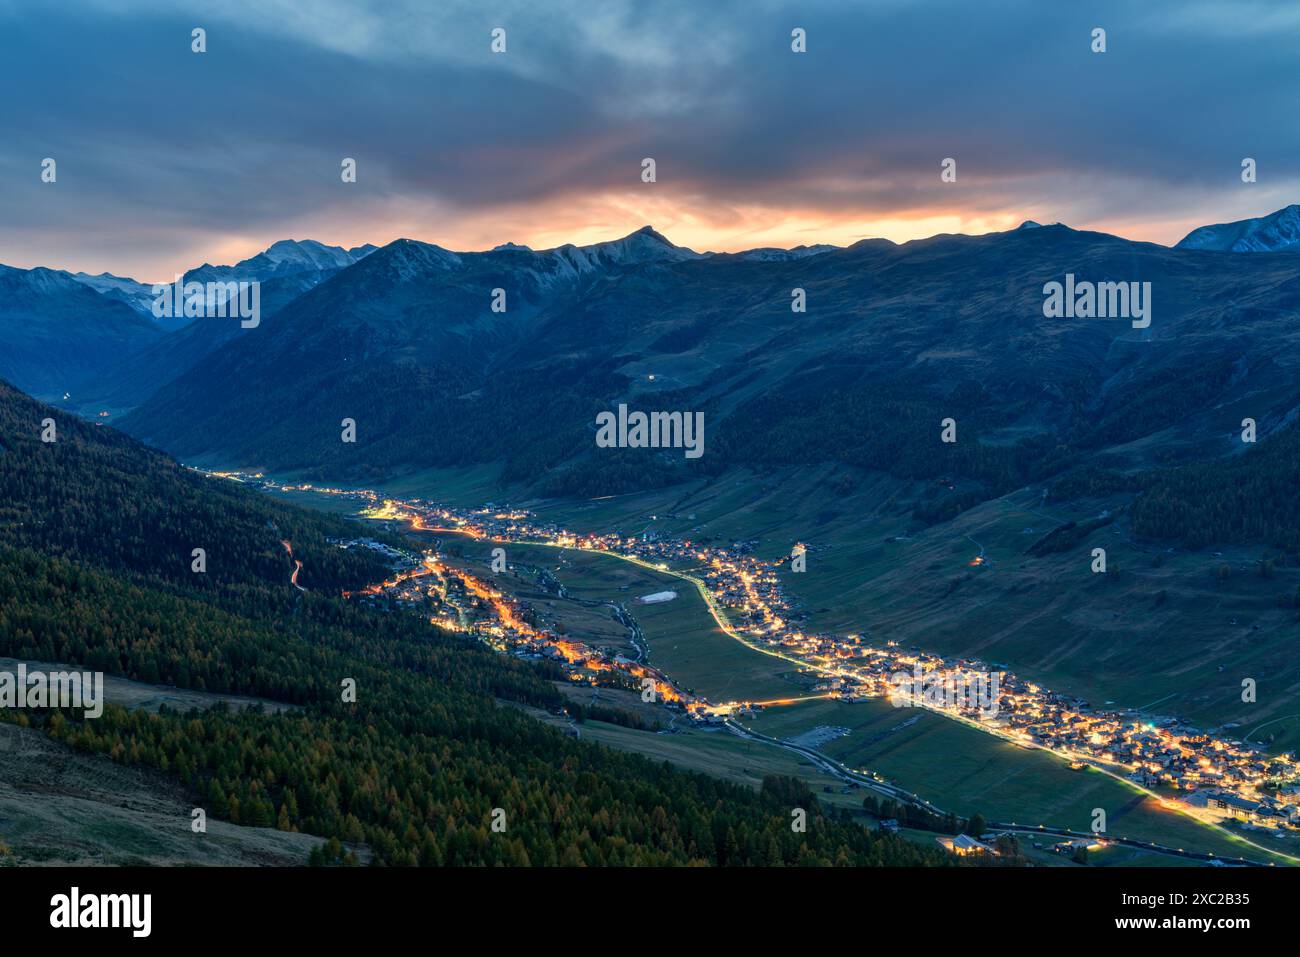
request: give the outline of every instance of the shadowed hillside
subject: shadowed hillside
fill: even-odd
[[[277,713],[216,707],[183,715],[106,706],[102,717],[88,721],[78,711],[4,710],[3,719],[42,729],[59,742],[172,774],[213,818],[244,826],[303,832],[370,847],[378,864],[543,864],[938,863],[941,853],[870,833],[836,812],[821,812],[810,794],[803,804],[813,816],[806,835],[791,833],[788,806],[778,797],[575,741],[498,700],[551,710],[567,701],[552,684],[559,669],[505,658],[469,641],[434,631],[422,617],[350,604],[338,597],[338,587],[385,571],[328,543],[356,527],[339,519],[272,503],[249,490],[200,477],[117,432],[75,420],[0,385],[0,528],[0,656],[67,663],[151,684],[260,697],[298,706]],[[274,558],[281,534],[303,545],[305,594],[289,585],[286,557]],[[188,545],[198,537],[209,550],[209,573],[190,572]],[[504,835],[488,830],[493,808],[502,808],[510,825]],[[57,442],[43,443],[37,437],[46,417],[58,425]],[[316,850],[313,861],[349,863],[342,853]],[[356,701],[340,700],[344,678],[356,682]]]

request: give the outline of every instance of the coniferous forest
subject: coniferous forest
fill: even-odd
[[[553,709],[564,703],[545,669],[491,653],[466,639],[442,636],[419,618],[346,603],[338,592],[385,574],[379,561],[328,543],[357,533],[348,521],[275,503],[237,486],[191,472],[112,430],[62,415],[0,384],[0,655],[80,666],[149,683],[266,698],[293,706],[281,711],[219,707],[196,713],[129,711],[111,704],[100,719],[88,721],[75,712],[5,712],[6,719],[38,726],[60,741],[123,763],[151,766],[180,778],[210,815],[243,825],[299,830],[334,839],[313,863],[353,862],[350,846],[366,844],[376,865],[942,864],[940,852],[876,833],[818,806],[811,792],[796,796],[811,818],[805,835],[789,827],[792,782],[772,780],[759,792],[566,737],[517,706]],[[291,586],[284,537],[304,564],[305,595]],[[504,835],[489,831],[493,809],[503,809],[510,826]],[[191,571],[191,548],[207,549],[207,572]],[[342,703],[339,687],[348,677],[356,682],[356,703]],[[56,422],[56,441],[40,441],[43,418]]]

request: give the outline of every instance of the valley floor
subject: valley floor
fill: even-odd
[[[1032,576],[1049,590],[1051,577],[1077,573],[1058,557],[1016,564],[1025,544],[1066,519],[1044,513],[1022,493],[961,517],[957,522],[917,532],[887,507],[857,511],[829,497],[797,498],[791,489],[733,477],[699,488],[586,502],[525,504],[540,517],[580,532],[610,529],[758,541],[761,549],[779,554],[785,541],[809,541],[796,528],[825,528],[809,566],[818,573],[785,577],[783,585],[802,597],[811,621],[846,628],[848,617],[887,622],[900,605],[879,591],[863,590],[864,581],[917,587],[960,569],[967,582],[994,575],[991,592],[973,603],[965,596],[941,611],[912,594],[910,607],[924,610],[906,629],[912,635],[935,633],[935,650],[951,652],[964,615],[981,624],[966,634],[991,634],[980,609],[1027,589]],[[1108,808],[1112,835],[1219,855],[1289,863],[1300,849],[1293,838],[1209,828],[1122,781],[1095,771],[1075,771],[1055,755],[1021,748],[933,714],[900,712],[881,702],[809,702],[759,713],[752,726],[786,739],[842,726],[820,750],[961,814],[981,813],[988,819],[1087,830],[1094,807]],[[580,550],[513,544],[510,559],[534,572],[543,567],[589,606],[675,588],[676,599],[633,609],[650,662],[685,687],[718,699],[798,698],[812,682],[797,666],[738,645],[717,627],[700,597],[676,576]],[[793,768],[831,802],[861,807],[861,794],[841,794],[841,783],[788,751],[758,757],[763,746],[686,727],[662,734],[588,722],[587,737],[752,784],[763,765]],[[1154,588],[1178,587],[1190,609],[1169,612],[1197,616],[1211,577],[1197,578],[1197,557],[1178,554],[1152,562],[1153,549],[1119,541],[1112,529],[1107,540],[1126,569],[1142,554],[1149,569],[1128,575],[1117,598],[1083,596],[1084,603],[1141,601]],[[593,631],[571,602],[543,594],[517,574],[507,587],[542,613],[545,624],[604,645],[614,642],[609,621]],[[1161,661],[1159,648],[1137,648],[1143,666],[1165,669],[1140,684],[1143,695],[1162,689],[1161,674],[1182,691],[1156,700],[1195,706],[1181,659]],[[1120,670],[1113,680],[1094,668],[1076,675],[1058,654],[1055,663],[1026,670],[1085,685],[1091,693],[1132,696]],[[1215,606],[1239,606],[1243,617],[1259,604],[1251,582],[1214,597]],[[490,494],[464,476],[452,496],[481,501]],[[1004,612],[1008,623],[1038,620],[1022,600]],[[799,515],[783,514],[771,504],[778,494],[782,501],[801,501]],[[1190,709],[1221,721],[1234,712],[1202,706]],[[887,502],[899,490],[885,484],[870,493]],[[1038,623],[1018,639],[1022,651],[1034,644]],[[1041,636],[1030,660],[1043,661]],[[441,502],[441,488],[420,491]],[[1255,718],[1268,718],[1279,704],[1275,702]],[[989,559],[972,570],[971,555]],[[465,563],[478,565],[485,557],[474,554]]]

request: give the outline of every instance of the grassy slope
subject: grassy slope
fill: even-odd
[[[143,768],[122,766],[101,755],[85,754],[53,740],[35,730],[0,724],[0,839],[11,853],[0,857],[0,865],[134,865],[301,866],[314,846],[323,844],[325,839],[308,834],[234,825],[209,815],[206,834],[195,834],[191,828],[194,798],[170,776]],[[368,856],[363,849],[357,849],[362,860]]]
[[[1086,831],[1091,827],[1093,808],[1103,808],[1107,814],[1108,831],[1113,835],[1231,856],[1262,856],[1166,808],[1106,775],[1093,771],[1072,771],[1064,761],[1042,751],[1029,751],[937,715],[918,710],[896,709],[884,702],[812,702],[766,711],[751,723],[754,730],[783,739],[817,726],[848,727],[852,732],[819,748],[852,768],[877,772],[959,814],[983,813],[988,820],[1030,825],[1045,824]]]

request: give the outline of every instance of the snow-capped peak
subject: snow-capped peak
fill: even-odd
[[[1174,248],[1239,252],[1273,252],[1287,250],[1300,250],[1300,205],[1292,204],[1266,216],[1223,224],[1209,225],[1193,230]]]
[[[287,266],[308,269],[329,269],[340,268],[350,265],[359,258],[353,252],[338,246],[328,246],[314,240],[282,240],[276,242],[258,256],[240,263],[241,266],[263,257],[282,271]]]
[[[659,262],[677,262],[701,258],[701,254],[687,248],[675,246],[661,234],[648,225],[620,239],[592,244],[580,247],[569,244],[547,251],[563,260],[579,273],[604,267]]]
[[[748,261],[777,262],[791,261],[838,250],[840,247],[828,244],[818,244],[814,245],[802,245],[790,248],[770,247],[760,247],[742,251],[735,254],[735,258]]]

